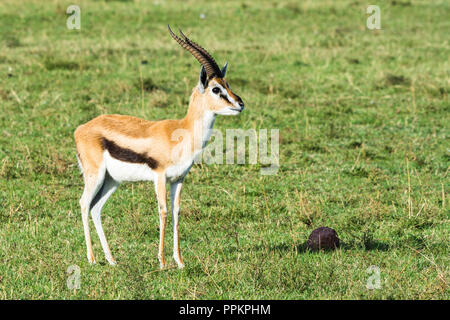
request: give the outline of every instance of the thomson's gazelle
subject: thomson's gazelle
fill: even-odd
[[[166,194],[166,183],[170,183],[170,191],[174,238],[173,249],[174,259],[180,268],[184,267],[179,248],[178,217],[180,206],[180,196],[183,180],[193,164],[194,158],[204,149],[217,114],[237,116],[244,108],[244,104],[239,96],[232,92],[225,78],[227,64],[221,69],[207,51],[184,35],[180,30],[181,38],[174,34],[169,26],[169,33],[182,47],[190,52],[202,65],[198,85],[193,89],[187,114],[182,120],[149,121],[131,116],[119,115],[102,115],[78,127],[74,133],[79,163],[83,173],[85,187],[80,201],[87,251],[87,258],[90,263],[95,263],[88,223],[88,215],[90,211],[107,260],[111,265],[116,263],[112,255],[102,228],[100,213],[106,201],[123,181],[136,181],[149,180],[154,181],[160,219],[159,259],[161,268],[165,266],[163,249],[167,213]]]

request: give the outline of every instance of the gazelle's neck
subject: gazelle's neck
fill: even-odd
[[[205,147],[211,135],[212,129],[217,115],[213,112],[208,110],[207,106],[205,104],[205,100],[202,95],[199,91],[197,87],[195,87],[190,98],[189,108],[186,117],[182,120],[185,128],[190,131],[193,137],[193,146],[195,151],[199,151]]]

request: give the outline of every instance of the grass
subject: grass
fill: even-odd
[[[74,1],[5,1],[0,2],[0,299],[449,299],[449,235],[449,59],[450,7],[447,1],[379,1],[382,30],[367,30],[365,1],[182,1],[77,1],[81,8],[81,30],[67,30],[65,9]],[[104,228],[118,266],[107,266],[92,224],[91,231],[98,265],[87,264],[79,203],[83,185],[75,157],[73,133],[77,126],[102,113],[122,113],[150,119],[181,118],[186,112],[190,90],[196,85],[200,69],[198,63],[168,36],[167,23],[179,28],[210,50],[220,64],[230,61],[227,77],[233,89],[245,100],[246,110],[238,117],[219,117],[214,128],[280,129],[280,168],[277,175],[260,176],[260,165],[195,165],[185,180],[181,213],[181,248],[187,268],[160,271],[157,258],[158,218],[153,186],[148,183],[123,184],[102,211]],[[310,232],[321,225],[336,229],[343,245],[334,252],[311,252],[304,246]],[[68,266],[79,265],[81,272],[81,289],[67,290]],[[369,291],[366,287],[371,264],[380,267],[381,288]],[[166,252],[169,263],[174,267],[169,233]]]

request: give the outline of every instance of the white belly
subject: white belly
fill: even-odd
[[[131,163],[115,159],[106,151],[104,153],[104,159],[107,171],[113,179],[119,182],[148,181],[156,181],[156,172],[154,171],[146,164]],[[187,175],[193,164],[194,160],[191,158],[185,161],[177,163],[176,165],[171,166],[166,169],[165,174],[167,181],[174,182]]]
[[[131,163],[118,160],[110,156],[110,155],[106,150],[104,153],[104,159],[106,166],[107,171],[113,179],[119,182],[132,181],[155,181],[155,172],[146,164]]]

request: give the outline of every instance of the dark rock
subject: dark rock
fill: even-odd
[[[307,246],[312,250],[320,250],[322,249],[327,250],[331,250],[335,249],[339,247],[340,241],[335,230],[327,227],[321,227],[312,231],[307,242]]]

